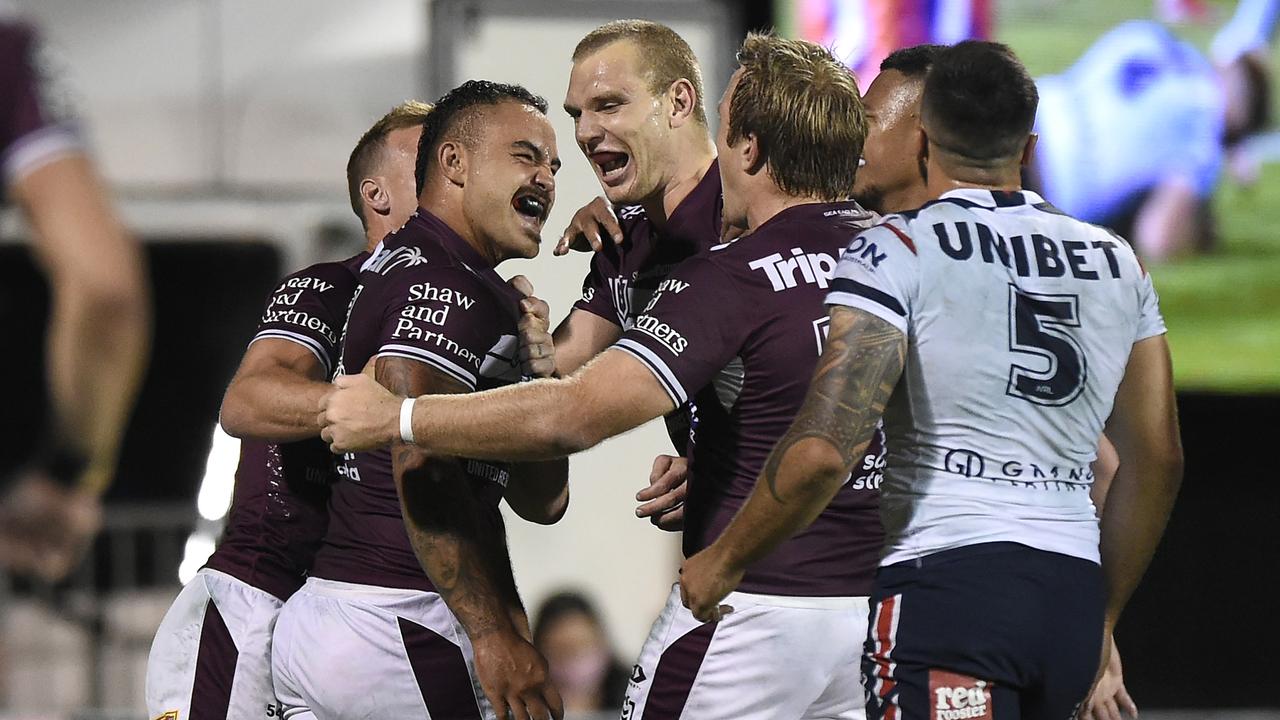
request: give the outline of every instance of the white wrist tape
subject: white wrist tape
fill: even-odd
[[[412,425],[412,420],[415,398],[406,398],[402,403],[400,413],[400,434],[401,438],[405,443],[414,444],[415,440]]]

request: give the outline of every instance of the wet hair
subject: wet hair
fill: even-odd
[[[582,38],[574,49],[572,60],[576,62],[605,47],[621,40],[632,42],[636,47],[638,60],[647,76],[649,91],[655,95],[663,95],[677,80],[686,79],[692,84],[695,95],[694,117],[702,126],[707,127],[702,78],[697,58],[688,44],[680,35],[667,26],[647,20],[627,19],[609,22],[595,29]]]
[[[429,104],[412,100],[396,105],[363,134],[350,154],[346,169],[347,182],[351,207],[366,228],[367,222],[360,193],[360,183],[375,172],[382,160],[387,138],[391,132],[402,129],[421,126],[433,107]]]
[[[429,167],[434,162],[437,151],[441,144],[452,139],[457,139],[468,145],[474,142],[476,135],[476,119],[482,108],[496,106],[506,102],[516,102],[533,108],[545,115],[548,107],[546,100],[521,86],[481,80],[469,80],[441,96],[423,123],[423,130],[419,141],[415,169],[415,190],[421,195]]]
[[[868,127],[864,106],[853,74],[829,50],[811,42],[755,33],[748,35],[737,56],[742,71],[729,103],[727,139],[731,146],[747,135],[755,135],[773,181],[786,193],[797,196],[812,196],[828,201],[844,200],[851,194]]]
[[[1034,82],[1013,51],[1003,44],[981,41],[966,41],[940,51],[927,75],[922,98],[922,123],[931,143],[975,166],[988,167],[998,165],[1021,153],[1033,129],[1038,101],[1038,93]]]
[[[940,52],[946,49],[946,46],[933,44],[923,44],[896,50],[889,54],[881,63],[879,67],[881,72],[895,70],[912,79],[924,79]]]

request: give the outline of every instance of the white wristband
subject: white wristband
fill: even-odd
[[[414,444],[415,440],[412,425],[412,420],[415,398],[406,398],[402,403],[400,413],[400,434],[401,438],[405,443]]]

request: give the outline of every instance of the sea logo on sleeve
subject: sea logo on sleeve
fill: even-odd
[[[424,257],[420,248],[414,247],[398,247],[388,250],[383,250],[362,268],[375,272],[382,275],[386,275],[397,267],[412,267],[427,264],[428,260]]]
[[[939,669],[930,669],[929,676],[930,720],[994,720],[992,696],[990,689],[991,682]]]
[[[179,720],[179,711],[173,710],[174,711],[169,711],[155,718],[155,720]]]

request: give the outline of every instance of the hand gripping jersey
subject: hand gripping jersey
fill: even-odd
[[[291,443],[273,443],[255,440],[243,440],[232,501],[222,539],[205,567],[221,571],[285,601],[302,584],[327,526],[327,505],[333,473],[333,457],[319,437]],[[272,295],[252,342],[270,338],[291,341],[311,351],[328,374],[338,362],[338,336],[355,290],[357,272],[368,256],[366,252],[341,262],[316,264],[284,279]]]
[[[67,109],[68,102],[49,75],[46,54],[34,30],[26,25],[0,17],[0,176],[0,186],[7,187],[25,175],[66,152],[80,151],[81,143]],[[6,4],[0,4],[0,16],[8,13]]]
[[[660,286],[648,308],[615,346],[645,363],[677,406],[691,400],[696,419],[691,450],[691,474],[685,506],[684,553],[689,557],[718,538],[752,491],[772,448],[789,428],[802,403],[826,337],[827,315],[823,302],[842,247],[873,222],[873,215],[850,203],[803,204],[782,211],[747,236],[682,263]],[[881,444],[878,437],[852,477],[812,525],[749,569],[739,589],[749,593],[796,596],[867,596],[882,540],[876,502]]]
[[[517,348],[518,303],[521,298],[464,239],[428,211],[421,209],[399,230],[386,238],[364,264],[343,335],[340,372],[358,373],[375,357],[399,357],[421,362],[471,390],[484,390],[521,380]],[[312,576],[351,583],[427,591],[433,590],[410,545],[393,476],[389,449],[344,455],[337,472],[342,477],[332,492],[329,529],[315,562]],[[476,491],[495,507],[501,499],[509,474],[505,464],[466,460],[466,471]]]
[[[1037,143],[1035,155],[1045,198],[1068,214],[1089,222],[1106,222],[1140,194],[1171,178],[1183,181],[1201,197],[1207,197],[1215,185],[1223,158],[1222,141],[1225,106],[1216,71],[1198,51],[1155,22],[1133,20],[1118,26],[1102,37],[1065,74],[1038,79],[1040,102],[1036,121]]]
[[[905,332],[909,343],[904,371],[884,413],[888,462],[880,501],[887,534],[884,566],[971,544],[1007,541],[1098,562],[1099,532],[1089,493],[1097,445],[1134,343],[1165,332],[1151,280],[1128,245],[1108,231],[1065,216],[1032,192],[952,191],[917,211],[890,216],[852,241],[841,261],[827,302],[868,311]]]

